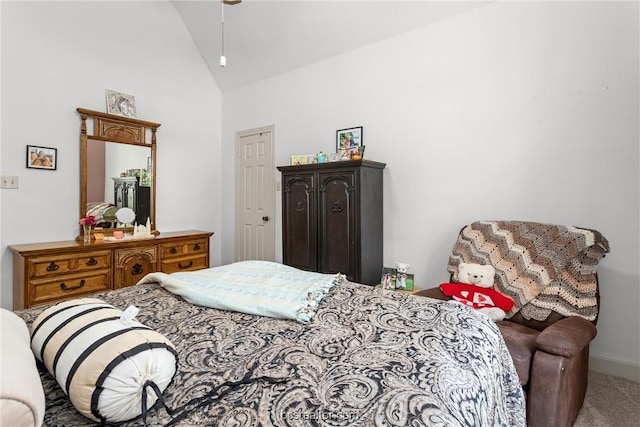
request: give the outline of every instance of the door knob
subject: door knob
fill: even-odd
[[[269,217],[267,216],[263,216],[262,219],[264,221],[269,221]]]

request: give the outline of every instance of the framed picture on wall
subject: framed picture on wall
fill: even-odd
[[[57,149],[55,148],[38,146],[31,145],[27,145],[27,153],[26,162],[27,168],[53,170],[57,170]]]
[[[336,151],[340,152],[344,150],[355,151],[363,145],[363,127],[354,127],[352,128],[337,130],[336,141]]]

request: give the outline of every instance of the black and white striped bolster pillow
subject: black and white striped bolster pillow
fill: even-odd
[[[161,334],[134,320],[125,325],[120,319],[122,311],[98,299],[86,298],[62,302],[43,311],[33,323],[31,329],[31,346],[36,358],[42,362],[68,396],[77,410],[90,419],[101,423],[127,421],[142,415],[142,408],[151,408],[160,396],[144,391],[149,384],[154,384],[162,392],[170,383],[177,369],[177,353],[172,343]],[[142,404],[142,397],[146,395],[146,403]]]

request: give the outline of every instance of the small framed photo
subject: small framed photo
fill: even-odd
[[[143,187],[151,187],[151,174],[146,170],[141,170],[140,173],[139,181],[139,185]]]
[[[133,118],[137,118],[136,104],[134,96],[108,89],[106,91],[107,113]]]
[[[381,284],[381,289],[394,290],[396,286],[396,275],[397,271],[395,268],[383,267],[382,272],[380,285]]]
[[[339,161],[346,160],[351,160],[352,154],[353,152],[357,150],[358,149],[345,149],[343,150],[339,150],[338,155],[338,159]]]
[[[27,145],[27,155],[26,162],[27,168],[53,170],[57,170],[57,150],[56,148]]]
[[[329,156],[329,162],[335,162],[340,160],[340,153],[336,152],[337,153],[330,153]]]
[[[396,275],[395,289],[397,290],[414,291],[414,275],[407,273],[399,273],[399,271]]]
[[[308,155],[295,155],[290,157],[290,164],[293,165],[303,165],[308,164]]]
[[[340,152],[340,150],[347,150],[351,151],[356,150],[363,145],[363,127],[354,127],[346,129],[337,130],[336,135],[336,151]]]

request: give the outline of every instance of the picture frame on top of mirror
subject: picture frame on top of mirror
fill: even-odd
[[[26,164],[27,168],[51,170],[57,170],[57,149],[55,148],[31,145],[27,145]]]
[[[344,150],[352,151],[356,150],[363,145],[363,127],[351,127],[353,128],[342,129],[336,131],[336,151],[340,152]]]
[[[137,113],[135,100],[135,96],[108,89],[106,89],[106,93],[107,113],[117,115],[133,118],[137,118]]]

